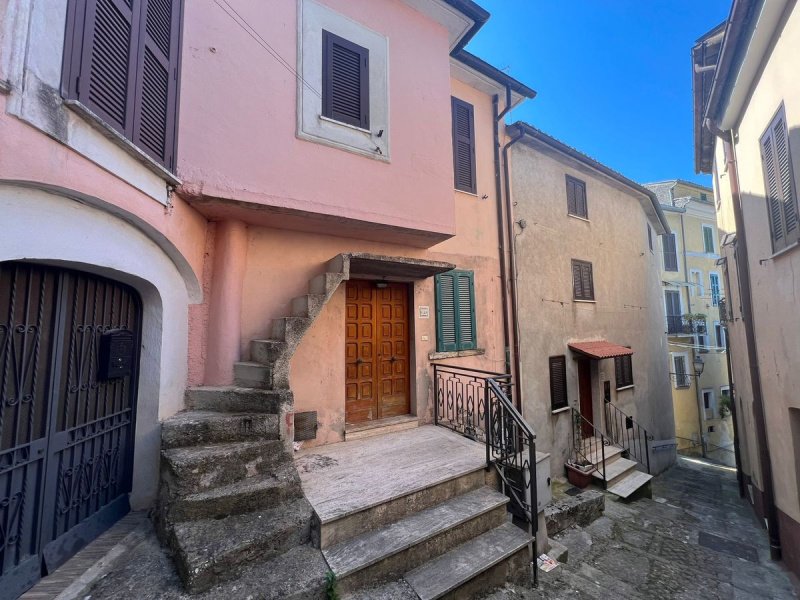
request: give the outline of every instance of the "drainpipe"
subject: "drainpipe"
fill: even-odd
[[[511,307],[511,325],[513,345],[514,366],[516,373],[518,392],[518,408],[522,414],[522,388],[519,333],[517,275],[516,257],[514,233],[513,203],[511,199],[510,176],[508,153],[509,149],[524,137],[524,133],[520,130],[503,148],[502,152],[503,158],[503,171],[505,188],[506,220],[510,259]]]
[[[711,119],[706,119],[705,124],[708,129],[723,142],[726,151],[729,176],[736,229],[737,251],[743,259],[736,263],[742,292],[741,297],[741,308],[746,340],[748,365],[752,385],[754,418],[756,425],[756,434],[759,451],[759,463],[763,481],[771,559],[776,561],[781,559],[781,548],[777,510],[774,499],[773,478],[765,418],[763,394],[758,358],[752,306],[752,292],[746,234],[738,176],[737,160],[735,154],[735,143],[733,131],[722,132]]]
[[[730,339],[728,329],[726,324],[720,324],[725,332],[725,337],[726,345],[725,349],[726,355],[726,362],[729,386],[729,392],[731,403],[731,411],[734,441],[734,452],[738,487],[740,499],[745,497],[745,491],[741,461],[741,456],[738,427],[737,422],[737,414],[736,403],[737,395],[732,376],[732,370],[730,350]],[[729,285],[726,289],[730,290]],[[726,311],[728,309],[726,302]]]
[[[497,225],[499,244],[500,272],[503,323],[505,372],[511,375],[511,359],[509,325],[508,292],[508,279],[506,265],[506,252],[503,219],[503,202],[500,161],[500,136],[499,131],[501,120],[509,110],[511,105],[510,88],[506,87],[506,106],[502,113],[499,112],[499,97],[496,93],[492,100],[494,124],[494,148],[495,190],[497,206]]]

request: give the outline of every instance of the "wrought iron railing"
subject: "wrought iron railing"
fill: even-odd
[[[650,474],[650,457],[649,453],[650,443],[654,438],[640,424],[609,401],[605,403],[605,425],[606,433],[613,443],[623,448],[629,458],[633,458],[645,467]]]
[[[606,448],[611,445],[611,440],[589,420],[582,416],[578,410],[572,407],[572,446],[570,456],[570,462],[573,467],[590,473],[596,471],[600,474],[605,486],[606,478]]]
[[[689,335],[698,334],[704,334],[708,331],[705,322],[687,318],[685,315],[667,315],[666,319],[667,323],[667,334],[685,334]]]
[[[536,481],[536,464],[535,435],[530,425],[526,422],[509,397],[513,385],[511,375],[466,368],[434,364],[434,421],[436,425],[442,426],[485,444],[487,469],[494,466],[500,478],[505,492],[510,498],[509,508],[511,513],[525,522],[530,535],[529,556],[534,585],[538,585],[538,569],[536,565],[535,543],[538,526],[538,503]]]

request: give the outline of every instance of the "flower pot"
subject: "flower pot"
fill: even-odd
[[[567,476],[568,481],[574,486],[582,489],[588,486],[592,478],[592,474],[591,470],[584,470],[576,466],[566,464]]]

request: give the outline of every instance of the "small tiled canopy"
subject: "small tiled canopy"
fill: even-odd
[[[569,348],[573,351],[581,355],[597,360],[633,355],[633,351],[629,348],[612,343],[605,340],[599,340],[595,341],[570,343]]]

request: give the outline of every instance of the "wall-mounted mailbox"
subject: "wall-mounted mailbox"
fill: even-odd
[[[125,329],[108,330],[101,335],[99,347],[99,366],[98,379],[103,380],[117,379],[132,375],[136,351],[134,334],[130,331]]]

